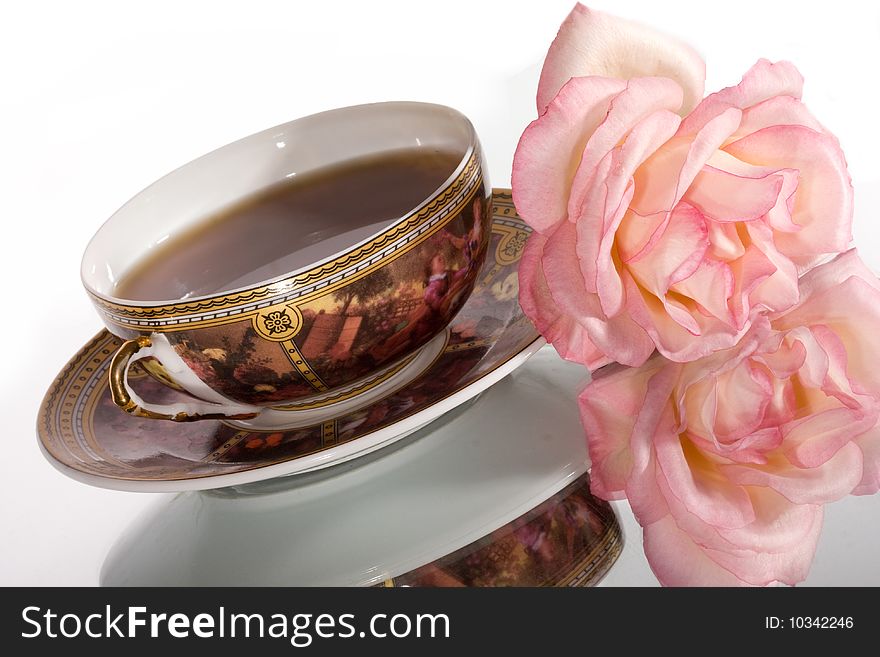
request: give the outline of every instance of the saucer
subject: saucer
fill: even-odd
[[[575,397],[589,376],[582,366],[564,361],[549,346],[535,354],[525,365],[487,391],[391,447],[350,462],[306,474],[210,491],[192,491],[157,498],[123,533],[110,550],[101,571],[100,584],[111,586],[148,585],[206,586],[279,585],[320,586],[593,586],[609,570],[621,550],[623,538],[612,508],[589,493],[587,450]]]
[[[160,492],[209,489],[249,483],[318,469],[366,454],[402,438],[483,391],[524,363],[544,343],[518,305],[517,267],[530,230],[517,215],[508,189],[493,191],[493,225],[488,254],[472,294],[449,327],[442,346],[431,361],[402,388],[396,388],[356,410],[345,411],[309,426],[283,430],[259,430],[211,420],[188,423],[174,423],[135,417],[121,412],[113,403],[107,385],[109,363],[121,340],[103,329],[63,368],[44,398],[39,411],[37,427],[41,448],[51,463],[66,475],[90,485],[121,490]],[[128,376],[135,393],[161,404],[187,400],[186,395],[164,385],[134,366]]]

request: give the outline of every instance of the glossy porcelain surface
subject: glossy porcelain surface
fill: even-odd
[[[509,193],[500,190],[495,193],[494,214],[488,260],[477,276],[477,287],[451,325],[436,356],[402,386],[356,410],[344,410],[312,425],[286,430],[263,430],[215,420],[178,424],[128,416],[114,405],[106,386],[107,368],[120,339],[102,330],[60,373],[43,401],[37,422],[41,444],[50,461],[66,474],[92,485],[128,490],[161,491],[206,489],[255,481],[319,468],[364,454],[401,437],[466,401],[520,365],[543,343],[529,321],[524,317],[517,301],[517,265],[529,230],[515,214]],[[130,381],[137,394],[166,404],[185,403],[188,396],[141,372]]]
[[[471,402],[397,443],[364,458],[313,473],[206,492],[187,492],[161,498],[136,520],[112,548],[102,570],[101,582],[106,585],[420,585],[593,584],[616,558],[621,539],[615,519],[606,505],[592,498],[586,489],[587,452],[574,398],[588,376],[582,367],[561,360],[552,349],[544,348],[519,369]]]

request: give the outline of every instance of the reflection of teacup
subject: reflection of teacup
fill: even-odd
[[[432,104],[393,102],[343,108],[299,119],[234,142],[175,170],[134,197],[100,228],[85,251],[82,268],[83,283],[109,330],[125,339],[111,366],[110,383],[115,402],[129,413],[143,417],[181,421],[209,418],[253,420],[247,424],[259,427],[270,412],[276,425],[279,406],[291,414],[358,396],[412,362],[430,341],[436,343],[472,290],[489,241],[490,191],[478,139],[470,122],[454,109]],[[325,235],[336,237],[335,253],[254,284],[199,295],[139,300],[120,298],[118,285],[132,270],[149,279],[148,255],[165,241],[190,233],[208,217],[295,176],[401,149],[427,154],[445,152],[455,156],[431,193],[368,237],[340,244],[352,231],[323,216],[319,229],[308,225],[302,246],[310,248]],[[157,406],[139,398],[127,383],[128,368],[136,362],[165,383],[188,393],[195,398],[172,406]],[[215,253],[221,266],[228,253]],[[357,206],[358,197],[345,200]]]

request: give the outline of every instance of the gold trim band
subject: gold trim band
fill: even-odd
[[[323,392],[328,390],[328,386],[312,368],[300,351],[294,340],[290,339],[280,343],[287,357],[301,375],[316,391]]]
[[[120,325],[138,328],[138,323],[124,323],[124,319],[157,319],[218,311],[293,292],[300,288],[338,274],[342,270],[356,266],[399,239],[406,237],[409,232],[430,220],[445,209],[451,203],[455,203],[457,196],[469,187],[473,180],[482,181],[479,153],[475,149],[465,164],[460,174],[450,185],[431,200],[408,217],[360,247],[312,269],[271,284],[255,287],[238,292],[185,303],[176,303],[157,306],[142,306],[119,303],[89,292],[94,304]]]

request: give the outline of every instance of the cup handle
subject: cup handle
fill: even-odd
[[[149,404],[140,399],[128,384],[128,372],[131,365],[135,362],[151,355],[152,340],[145,335],[124,342],[113,357],[109,368],[109,386],[114,403],[127,413],[139,417],[184,422],[213,419],[251,419],[259,415],[259,410],[253,411],[246,410],[252,408],[232,403],[226,404],[196,400],[170,405],[159,405]]]

